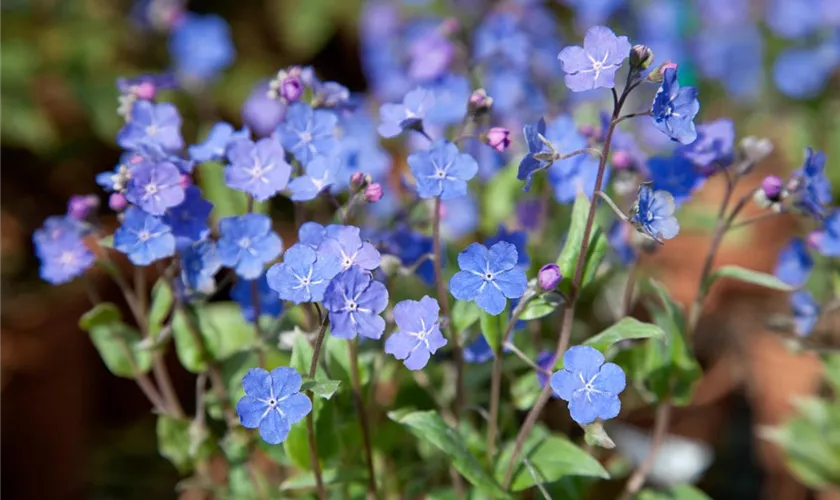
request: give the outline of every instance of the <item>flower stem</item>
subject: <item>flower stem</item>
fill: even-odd
[[[318,496],[321,500],[325,500],[327,496],[323,481],[321,468],[318,456],[317,442],[314,429],[314,396],[312,391],[307,391],[307,396],[312,400],[313,406],[313,410],[307,414],[306,421],[311,466],[315,478],[316,488]],[[309,379],[314,379],[317,372],[317,367],[323,342],[329,322],[329,318],[324,318],[321,324],[319,332],[313,347],[313,352],[308,375]]]
[[[631,500],[644,484],[645,479],[655,464],[656,455],[664,440],[670,422],[671,406],[669,402],[664,401],[657,409],[651,441],[651,447],[645,459],[633,473],[627,483],[619,499],[620,500]]]
[[[258,361],[261,368],[265,369],[266,365],[265,353],[262,348],[262,344],[264,340],[264,334],[260,324],[261,306],[257,279],[250,282],[250,291],[254,315],[254,327],[258,343],[257,354]]]
[[[351,367],[351,377],[352,381],[354,402],[358,413],[362,437],[364,454],[368,471],[368,484],[369,494],[374,498],[378,498],[376,486],[372,449],[370,438],[370,433],[367,413],[365,408],[361,390],[360,377],[359,378],[357,338],[348,342]]]

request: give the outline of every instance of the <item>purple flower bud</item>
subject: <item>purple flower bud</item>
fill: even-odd
[[[469,111],[473,114],[480,114],[489,111],[493,104],[493,99],[486,92],[483,88],[473,91],[469,99]]]
[[[486,133],[484,138],[487,145],[499,152],[503,152],[511,145],[510,134],[510,130],[500,127],[493,127]]]
[[[98,207],[99,203],[99,199],[94,195],[87,195],[83,196],[75,195],[70,198],[68,205],[67,214],[70,218],[77,220],[84,220],[89,216],[90,212]]]
[[[353,187],[360,187],[364,184],[365,180],[365,174],[361,172],[356,172],[351,175],[350,182]]]
[[[538,282],[541,288],[546,291],[554,290],[563,278],[558,265],[553,263],[544,265],[539,271],[538,276]]]
[[[135,86],[132,90],[136,97],[142,100],[153,100],[156,95],[157,88],[153,82],[148,81],[144,81]]]
[[[823,232],[819,231],[812,231],[807,238],[807,244],[810,249],[815,250],[819,249],[820,245],[820,241],[822,240],[823,236]]]
[[[633,164],[633,160],[631,155],[625,151],[616,151],[612,156],[612,166],[618,170],[622,170],[630,168]]]
[[[278,74],[277,81],[279,88],[279,96],[288,103],[294,102],[300,99],[303,94],[305,87],[301,77],[301,69],[298,67],[293,67],[286,71],[282,71]]]
[[[243,104],[242,111],[242,115],[243,121],[257,137],[265,137],[271,134],[284,118],[286,111],[286,104],[282,101],[269,98],[267,94],[268,90],[268,85],[264,83],[255,88]]]
[[[111,209],[118,212],[126,208],[128,203],[124,195],[120,193],[115,192],[110,195],[108,204]]]
[[[649,47],[642,45],[634,45],[631,50],[630,55],[630,62],[631,68],[640,69],[646,69],[650,66],[654,59],[654,53]]]
[[[595,126],[588,124],[579,126],[579,133],[587,138],[595,138],[598,132]]]
[[[761,183],[761,189],[769,200],[777,201],[781,195],[783,183],[782,179],[775,175],[771,175],[764,178]]]
[[[364,195],[367,201],[371,203],[374,203],[382,199],[383,194],[383,190],[381,184],[377,183],[371,183],[366,187],[364,191]]]

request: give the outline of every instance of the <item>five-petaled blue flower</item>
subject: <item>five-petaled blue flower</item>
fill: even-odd
[[[522,297],[527,288],[527,280],[524,270],[518,266],[518,253],[514,245],[502,241],[493,245],[489,250],[483,245],[474,242],[458,255],[458,262],[461,270],[452,277],[449,284],[452,295],[459,300],[472,300],[482,309],[492,315],[498,315],[504,310],[507,298],[512,299]]]
[[[420,370],[428,363],[430,356],[447,343],[439,328],[439,305],[437,301],[428,296],[424,296],[420,301],[406,300],[399,303],[394,307],[394,318],[398,328],[387,340],[385,346],[385,352],[394,355],[395,359],[403,360],[406,367],[411,370]]]
[[[230,65],[236,57],[236,52],[231,39],[230,28],[226,20],[220,16],[211,14],[203,15],[188,13],[178,24],[172,32],[169,41],[169,49],[178,75],[188,81],[212,79],[221,71]]]
[[[379,134],[386,138],[396,137],[404,130],[411,128],[418,128],[422,126],[422,120],[435,102],[434,96],[431,91],[419,87],[406,94],[402,103],[387,103],[382,105],[380,109],[380,117],[382,122],[378,128]]]
[[[218,253],[222,264],[235,270],[236,274],[245,279],[255,279],[261,275],[265,264],[275,259],[282,251],[282,241],[278,235],[272,231],[271,221],[266,215],[250,213],[246,215],[223,218],[220,222],[220,238],[218,242]]]
[[[357,266],[351,267],[337,275],[330,283],[324,295],[323,304],[329,312],[332,334],[337,338],[352,339],[359,335],[374,339],[379,339],[385,330],[385,321],[379,314],[387,308],[389,296],[388,291],[383,284],[373,279],[370,273]]]
[[[236,131],[233,126],[226,122],[217,122],[211,129],[206,140],[202,143],[188,147],[189,157],[196,162],[218,161],[224,158],[229,145],[238,140],[246,139],[250,138],[250,130],[246,127],[239,131]]]
[[[808,147],[803,167],[793,175],[796,180],[795,197],[795,206],[807,214],[820,220],[824,215],[825,205],[832,201],[831,185],[824,172],[826,158],[822,151],[815,151]]]
[[[689,159],[678,154],[674,154],[668,157],[652,157],[648,159],[647,165],[648,175],[654,190],[665,190],[672,194],[676,203],[680,205],[689,200],[693,193],[703,185],[705,178],[693,165]]]
[[[283,310],[283,304],[277,292],[269,287],[265,273],[257,279],[256,297],[259,307],[260,316],[267,316],[276,317],[280,315]],[[253,280],[248,280],[240,279],[231,289],[230,295],[233,300],[239,304],[245,320],[251,323],[255,322],[255,315],[253,287]]]
[[[113,240],[115,249],[127,255],[132,263],[139,266],[146,266],[157,260],[171,256],[175,253],[175,239],[169,226],[163,223],[160,217],[154,216],[136,207],[130,207],[125,211],[122,225],[115,231]]]
[[[127,200],[133,203],[152,215],[163,215],[168,208],[177,206],[183,202],[185,196],[184,189],[181,184],[181,173],[176,166],[168,162],[155,163],[144,161],[133,168],[125,195]]]
[[[439,197],[444,200],[462,197],[467,194],[467,182],[475,176],[478,171],[478,165],[475,159],[468,154],[460,152],[455,144],[444,140],[436,140],[428,151],[420,151],[409,156],[407,160],[409,167],[417,182],[416,187],[420,198],[428,198]]]
[[[677,71],[673,68],[669,68],[664,71],[662,83],[655,96],[652,106],[652,112],[655,126],[673,140],[683,144],[690,144],[697,139],[697,132],[693,121],[699,110],[700,106],[697,96],[697,89],[693,87],[680,87],[677,78]]]
[[[280,298],[291,301],[297,304],[308,302],[318,302],[323,300],[326,289],[330,282],[341,270],[341,265],[339,261],[334,255],[326,254],[319,254],[311,247],[302,243],[298,243],[289,248],[286,252],[282,263],[273,265],[267,272],[268,285],[279,294]]]
[[[792,293],[789,298],[789,302],[793,313],[793,318],[794,334],[801,336],[806,336],[810,334],[819,319],[820,309],[810,292],[803,290],[799,290]]]
[[[72,222],[60,217],[51,217],[46,220],[44,226],[33,234],[33,239],[36,249],[36,253],[41,262],[40,275],[44,280],[52,284],[60,284],[65,283],[82,274],[94,264],[95,258],[82,239],[80,229]]]
[[[243,191],[249,194],[259,201],[265,201],[286,187],[291,173],[291,167],[285,160],[285,153],[282,147],[274,140],[270,138],[264,138],[255,143],[247,139],[239,140],[230,145],[227,152],[227,156],[230,163],[225,169],[225,182],[229,187]]]
[[[316,155],[327,155],[333,152],[337,145],[336,130],[338,119],[334,112],[324,109],[313,110],[308,104],[297,102],[289,106],[284,122],[278,127],[276,132],[280,141],[285,149],[292,152],[297,159],[304,165],[308,164]]]
[[[825,218],[823,231],[818,233],[817,242],[817,247],[820,253],[829,257],[840,257],[840,210],[836,210]]]
[[[326,236],[326,230],[321,224],[309,221],[303,223],[298,230],[298,237],[299,243],[307,245],[316,250]]]
[[[532,185],[534,173],[547,168],[552,164],[552,160],[538,159],[535,155],[552,153],[547,144],[541,139],[545,138],[546,130],[545,119],[541,118],[535,125],[525,125],[523,131],[528,147],[528,154],[522,159],[518,168],[517,179],[525,182],[523,190],[528,191]]]
[[[306,201],[311,200],[318,196],[324,189],[330,186],[335,182],[342,167],[341,157],[334,155],[327,156],[319,155],[310,161],[305,167],[305,174],[293,179],[288,186],[292,194],[290,198],[294,201]]]
[[[215,282],[214,277],[221,267],[221,263],[218,257],[215,243],[210,240],[202,240],[181,250],[181,279],[185,288],[188,293],[196,292],[204,294],[209,294],[215,291]]]
[[[782,281],[793,287],[797,288],[803,286],[807,281],[814,266],[814,261],[808,251],[805,241],[799,238],[794,238],[790,242],[780,253],[774,272],[775,275]]]
[[[359,228],[354,226],[330,225],[325,229],[325,236],[317,249],[319,254],[327,254],[335,256],[341,264],[343,271],[355,265],[367,270],[377,269],[380,263],[380,254],[372,244],[361,240]]]
[[[284,441],[293,425],[308,415],[312,409],[312,404],[309,398],[300,392],[302,377],[291,367],[279,367],[269,372],[260,368],[255,368],[248,371],[242,381],[246,395],[239,400],[236,406],[237,413],[243,426],[247,428],[258,428],[261,437],[269,444],[278,444]]]
[[[714,121],[697,125],[696,130],[698,135],[695,141],[679,149],[679,154],[691,160],[702,175],[708,177],[729,166],[734,158],[734,150],[735,130],[733,120],[724,118]]]
[[[179,249],[206,238],[209,233],[207,220],[214,205],[202,197],[200,189],[195,186],[189,186],[185,191],[185,196],[183,202],[176,206],[168,209],[163,216],[163,222],[170,226]]]
[[[663,239],[671,239],[679,233],[679,223],[674,215],[676,204],[673,196],[667,191],[661,190],[655,191],[647,184],[641,184],[638,189],[637,200],[631,213],[631,221],[639,231],[661,243]]]
[[[527,253],[527,233],[524,231],[508,231],[504,225],[499,225],[497,234],[489,238],[485,241],[485,246],[490,247],[499,242],[504,241],[514,245],[518,254],[518,259],[517,264],[525,269],[529,268],[531,260]]]
[[[566,351],[563,357],[564,368],[551,376],[550,385],[560,398],[567,402],[572,419],[581,425],[590,424],[597,419],[606,420],[616,417],[620,412],[621,404],[618,394],[624,390],[626,385],[625,372],[615,363],[606,363],[603,354],[596,349],[586,346],[573,346]]]
[[[583,47],[577,46],[570,46],[565,48],[559,53],[558,58],[562,63],[565,74],[565,83],[570,90],[577,92],[600,88],[613,88],[615,84],[614,80],[616,72],[630,53],[631,45],[626,36],[617,37],[612,30],[603,26],[592,26],[585,34]]]
[[[173,153],[182,149],[184,144],[181,134],[181,118],[175,106],[170,103],[162,103],[154,104],[150,101],[140,100],[133,105],[131,112],[130,119],[117,135],[117,142],[123,149],[132,150],[139,150],[143,145],[157,147],[167,152]]]

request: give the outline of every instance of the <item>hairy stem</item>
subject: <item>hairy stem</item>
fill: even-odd
[[[312,400],[313,406],[313,411],[310,411],[306,418],[306,422],[311,466],[315,477],[316,489],[318,493],[318,497],[322,500],[327,499],[327,493],[323,481],[321,468],[318,455],[317,443],[314,428],[314,407],[315,401],[312,391],[307,391],[307,395]],[[313,352],[308,375],[310,379],[314,379],[317,372],[317,367],[323,342],[329,322],[328,318],[324,318],[314,344],[313,348]]]
[[[368,418],[363,399],[361,389],[358,364],[357,338],[348,342],[351,367],[351,377],[352,381],[354,402],[358,413],[362,437],[364,454],[368,473],[368,484],[369,494],[374,498],[378,498],[376,483]]]

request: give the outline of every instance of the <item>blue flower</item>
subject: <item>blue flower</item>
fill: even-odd
[[[553,185],[555,199],[560,203],[568,204],[573,203],[581,191],[591,198],[594,193],[599,161],[594,157],[585,153],[568,158],[555,161],[549,167],[549,180]],[[573,152],[587,147],[587,140],[578,130],[572,118],[567,115],[561,115],[551,122],[546,129],[545,137],[556,151],[561,154]],[[610,176],[610,170],[606,168],[602,185],[606,186]]]
[[[570,90],[577,92],[600,88],[613,88],[615,84],[614,80],[616,72],[629,55],[631,48],[630,42],[626,36],[617,37],[612,30],[603,26],[593,26],[586,31],[583,47],[577,46],[570,46],[565,48],[559,53],[558,58],[562,63],[565,74],[565,83]]]
[[[792,293],[789,298],[789,301],[793,314],[794,333],[799,336],[806,336],[810,334],[819,319],[820,309],[810,292],[803,290],[799,290]]]
[[[347,187],[351,174],[357,172],[363,172],[371,175],[374,180],[382,181],[386,179],[391,169],[391,157],[382,147],[372,118],[361,108],[352,113],[341,115],[340,125],[342,132],[339,142],[338,155],[342,166],[335,182],[335,187],[342,188]]]
[[[40,274],[41,278],[52,284],[60,284],[68,282],[81,275],[94,264],[95,258],[84,242],[78,225],[71,221],[62,217],[50,217],[45,221],[44,226],[33,234],[33,239],[36,249],[36,254],[41,261]]]
[[[181,281],[188,292],[198,292],[204,294],[209,294],[215,292],[215,282],[214,277],[221,267],[221,263],[218,257],[215,242],[208,240],[204,240],[188,246],[181,251]]]
[[[785,38],[793,39],[803,37],[815,31],[823,22],[823,13],[821,9],[819,0],[771,0],[766,4],[765,21],[772,31]]]
[[[546,129],[545,119],[541,118],[535,125],[524,125],[523,132],[528,148],[528,154],[522,159],[518,168],[517,179],[526,182],[523,188],[524,192],[529,190],[533,181],[533,176],[536,172],[546,169],[552,164],[552,160],[537,159],[536,155],[552,153],[550,149],[542,140],[541,137],[545,139]]]
[[[408,92],[405,96],[402,103],[385,103],[380,108],[380,116],[381,122],[378,128],[378,132],[382,137],[389,138],[395,137],[405,130],[411,128],[422,128],[422,121],[435,103],[434,95],[429,90],[419,87]]]
[[[793,287],[798,288],[804,285],[808,279],[814,266],[814,262],[808,251],[805,241],[799,238],[794,238],[781,252],[774,270],[774,274],[782,281]]]
[[[451,125],[461,122],[467,112],[467,107],[471,92],[470,81],[464,76],[452,74],[448,74],[427,86],[433,97],[433,105],[428,108],[425,118],[425,122],[434,125]]]
[[[828,257],[840,257],[840,211],[836,210],[824,219],[824,230],[818,233],[817,246],[819,252]]]
[[[556,358],[554,352],[545,351],[540,352],[535,361],[537,365],[545,371],[551,373],[556,363]],[[539,387],[542,388],[549,382],[549,375],[541,371],[537,371],[536,376]],[[558,396],[556,392],[552,391],[552,397],[557,398]]]
[[[285,153],[282,147],[271,138],[264,138],[255,143],[247,139],[238,140],[230,145],[227,151],[227,156],[230,163],[225,169],[225,182],[229,187],[243,191],[249,194],[259,201],[265,201],[286,187],[291,173],[291,167],[285,160]]]
[[[379,244],[384,253],[396,256],[404,267],[413,267],[423,258],[423,262],[416,267],[416,275],[431,287],[435,282],[434,268],[432,261],[426,257],[432,254],[433,248],[432,238],[404,226],[400,226],[391,232],[387,233]]]
[[[460,239],[465,236],[474,232],[478,226],[479,220],[479,207],[474,195],[471,193],[466,196],[445,201],[441,203],[441,235],[444,240],[452,241]]]
[[[432,354],[448,343],[439,329],[439,304],[435,299],[425,296],[419,301],[405,300],[397,304],[393,309],[394,319],[398,328],[387,340],[385,346],[385,352],[392,355],[399,360],[404,360],[404,365],[411,370],[419,370],[426,366]]]
[[[305,222],[299,227],[298,234],[299,243],[307,245],[316,250],[326,236],[325,228],[320,224],[311,221],[309,222]]]
[[[807,99],[817,97],[822,93],[835,69],[837,62],[836,58],[831,56],[819,48],[803,47],[784,49],[776,59],[773,68],[773,79],[778,89],[785,95],[797,99]]]
[[[208,237],[209,231],[207,220],[214,205],[202,197],[200,189],[195,186],[189,186],[185,191],[184,201],[178,205],[167,210],[163,217],[163,222],[171,227],[172,232],[175,237],[178,249]]]
[[[519,26],[519,21],[513,13],[499,12],[486,17],[476,30],[474,39],[475,59],[480,62],[486,62],[495,61],[500,58],[505,62],[519,68],[527,67],[530,45],[527,34]]]
[[[679,148],[678,154],[691,160],[702,175],[707,177],[729,166],[734,158],[735,129],[732,120],[724,118],[719,120],[698,125],[697,128],[698,138],[690,144]]]
[[[318,302],[323,300],[326,289],[331,280],[341,271],[341,264],[335,256],[327,254],[319,254],[311,247],[302,243],[298,243],[287,250],[282,263],[273,265],[268,271],[267,276],[268,285],[279,294],[280,298],[291,301],[297,304],[308,302]]]
[[[257,279],[257,300],[259,304],[260,315],[265,316],[278,317],[283,310],[283,304],[277,292],[270,288],[265,273]],[[252,288],[253,280],[240,279],[231,289],[230,295],[232,299],[240,305],[244,319],[251,323],[255,322],[255,317],[254,300]]]
[[[473,243],[457,256],[460,270],[451,279],[449,285],[451,294],[457,299],[475,301],[480,308],[492,315],[498,315],[504,310],[507,298],[521,298],[527,288],[527,280],[524,270],[517,266],[518,254],[514,245],[503,241],[492,246],[489,250],[484,245]]]
[[[332,255],[341,263],[342,270],[346,270],[354,265],[366,270],[376,269],[380,263],[380,253],[368,242],[362,242],[360,235],[360,228],[353,226],[331,225],[325,229],[325,237],[318,247],[318,253]]]
[[[465,362],[473,364],[482,364],[494,358],[494,353],[492,348],[487,341],[483,334],[479,334],[474,341],[464,347],[464,350],[463,354]]]
[[[462,197],[467,194],[467,182],[474,177],[478,170],[478,165],[474,158],[468,154],[460,152],[455,144],[442,140],[436,140],[429,150],[416,152],[410,155],[407,160],[409,167],[417,182],[416,187],[420,198],[428,198],[439,197],[444,200]]]
[[[269,90],[269,86],[268,82],[264,81],[256,85],[248,97],[243,104],[241,110],[242,120],[253,132],[258,137],[263,137],[270,136],[282,121],[285,116],[287,108],[286,103],[279,99],[271,99],[267,94]]]
[[[530,266],[531,260],[527,253],[527,234],[523,231],[515,231],[509,232],[504,225],[499,225],[497,234],[489,238],[485,241],[485,246],[490,247],[499,242],[503,241],[514,245],[518,255],[517,265],[526,269]]]
[[[379,340],[385,328],[385,321],[379,314],[387,308],[389,296],[387,289],[382,283],[374,281],[370,273],[357,266],[353,266],[337,275],[330,283],[324,295],[323,304],[329,312],[332,333],[336,338],[353,339],[358,335]]]
[[[673,239],[679,232],[679,223],[674,215],[676,205],[673,195],[667,191],[661,190],[654,191],[648,184],[640,184],[638,191],[637,200],[631,212],[631,221],[639,231],[660,242],[664,239]]]
[[[762,34],[755,25],[745,22],[735,29],[731,26],[716,24],[701,31],[695,47],[697,63],[705,76],[721,81],[728,92],[736,99],[753,99],[759,96],[762,88],[763,72]]]
[[[560,398],[569,403],[569,409],[572,419],[581,425],[590,424],[597,419],[606,420],[616,417],[620,412],[621,404],[618,394],[622,392],[626,385],[626,378],[622,369],[614,363],[606,363],[603,354],[596,349],[586,346],[573,346],[566,351],[563,357],[564,368],[551,376],[550,385]]]
[[[426,81],[434,79],[442,75],[446,70],[452,60],[455,50],[454,45],[438,26],[433,26],[424,33],[412,40],[408,47],[408,51],[410,62],[408,69],[408,74],[414,81]]]
[[[132,263],[139,266],[146,266],[157,260],[174,255],[175,251],[175,240],[170,227],[162,222],[161,218],[151,215],[137,207],[130,207],[125,211],[122,225],[115,231],[113,240],[115,249],[127,255]]]
[[[224,218],[220,220],[220,238],[218,242],[218,252],[222,264],[235,270],[236,274],[245,279],[255,279],[261,275],[265,264],[275,259],[282,251],[282,241],[278,235],[272,231],[271,221],[266,215],[249,213],[244,215]]]
[[[248,371],[242,381],[246,395],[237,402],[236,410],[242,424],[246,428],[258,428],[261,438],[269,444],[278,444],[284,441],[293,425],[307,416],[312,410],[312,404],[309,398],[300,393],[303,378],[291,367],[279,367],[269,372],[260,368],[255,368]]]
[[[188,151],[191,159],[197,162],[218,161],[224,158],[228,146],[235,141],[250,138],[250,132],[247,127],[237,132],[228,122],[217,122],[211,129],[205,142],[188,147]]]
[[[316,198],[320,192],[329,187],[337,180],[338,174],[342,168],[342,163],[340,157],[332,155],[330,156],[319,156],[310,161],[305,168],[305,174],[294,179],[290,182],[288,187],[292,193],[291,198],[294,201],[307,201]]]
[[[125,150],[139,150],[143,146],[157,147],[167,152],[173,153],[182,149],[184,144],[181,134],[181,118],[173,103],[162,103],[154,104],[149,101],[139,100],[132,107],[130,119],[117,135],[117,144]]]
[[[630,226],[623,221],[616,220],[606,235],[609,247],[622,265],[628,266],[634,262],[637,257],[637,253],[630,241]]]
[[[185,194],[181,182],[181,173],[176,166],[168,162],[153,163],[145,161],[133,167],[125,195],[127,200],[152,215],[163,215],[167,209],[181,204],[184,200]]]
[[[231,39],[229,26],[222,17],[215,15],[199,15],[190,13],[174,28],[169,41],[169,48],[177,73],[182,77],[188,80],[208,80],[213,78],[232,63],[237,55]]]
[[[589,26],[602,23],[606,21],[614,11],[625,5],[625,0],[563,0],[564,3],[573,7],[576,15],[575,21],[577,26]]]
[[[825,154],[821,151],[814,151],[808,147],[806,154],[806,159],[802,168],[793,174],[796,182],[794,205],[805,213],[819,219],[824,217],[825,205],[832,201],[831,185],[825,174]]]
[[[338,143],[335,135],[338,118],[334,112],[324,109],[313,110],[308,104],[297,102],[289,106],[284,123],[279,126],[276,132],[280,141],[285,149],[292,152],[301,163],[306,165],[317,155],[328,155],[334,151]]]
[[[692,194],[704,183],[704,178],[689,159],[678,154],[667,157],[653,157],[649,159],[647,165],[649,177],[654,190],[662,190],[667,191],[673,195],[675,202],[680,205],[691,198]]]
[[[699,110],[700,106],[697,97],[697,89],[693,87],[680,87],[678,82],[676,69],[669,68],[664,71],[662,84],[656,94],[652,106],[652,110],[655,126],[673,140],[685,144],[690,144],[696,140],[697,134],[693,120]]]

